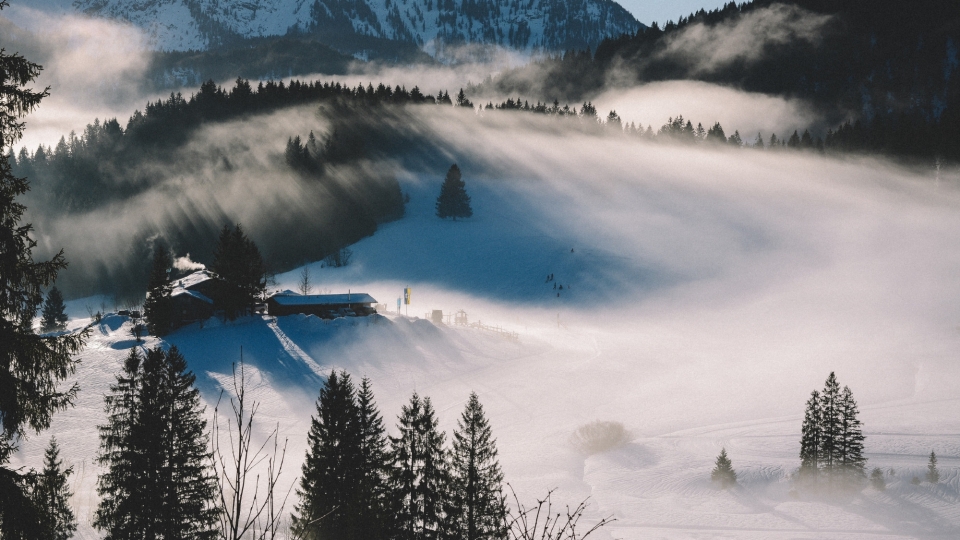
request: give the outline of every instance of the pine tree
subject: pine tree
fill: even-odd
[[[835,479],[840,471],[843,458],[842,408],[840,390],[835,374],[831,372],[825,383],[820,402],[820,442],[819,455],[823,471],[828,478]]]
[[[711,480],[717,483],[724,489],[736,485],[737,479],[736,473],[732,467],[732,462],[728,457],[724,447],[716,459],[714,468],[711,473]]]
[[[246,236],[239,223],[232,228],[225,225],[220,234],[211,269],[220,280],[214,300],[217,308],[223,310],[228,318],[233,319],[252,307],[263,294],[266,286],[264,261],[255,243]]]
[[[176,538],[186,540],[215,539],[217,513],[214,503],[215,483],[207,466],[210,458],[199,392],[194,386],[195,376],[187,370],[185,359],[174,346],[167,353],[158,347],[148,351],[142,362],[135,351],[128,357],[123,370],[107,399],[108,424],[101,428],[101,449],[99,461],[108,468],[97,481],[101,499],[94,525],[105,532],[108,540]]]
[[[370,380],[365,377],[361,382],[357,396],[360,443],[360,464],[358,488],[358,497],[360,504],[358,508],[358,521],[360,525],[360,537],[370,539],[384,538],[391,527],[388,511],[388,486],[387,482],[388,466],[387,438],[382,419],[374,401]]]
[[[935,454],[932,450],[929,458],[928,465],[928,469],[926,475],[926,480],[932,484],[937,484],[939,481],[940,475],[939,471],[937,467],[937,459]]]
[[[69,504],[69,500],[72,495],[67,485],[68,477],[74,472],[72,467],[64,469],[64,465],[59,455],[60,450],[55,438],[51,438],[49,445],[45,452],[43,469],[31,491],[31,498],[40,515],[40,522],[43,533],[38,540],[65,540],[71,537],[77,528],[77,522],[74,514]]]
[[[503,474],[497,460],[497,451],[490,427],[476,393],[472,393],[454,433],[450,464],[451,508],[447,520],[451,540],[482,540],[505,539],[507,534],[505,501],[502,491]]]
[[[840,449],[840,467],[844,481],[851,483],[856,483],[866,477],[866,460],[863,455],[865,437],[862,432],[862,425],[858,418],[859,411],[848,386],[844,386],[840,400],[841,426]]]
[[[796,148],[800,147],[801,140],[798,131],[795,131],[790,137],[787,142],[786,146],[790,148]]]
[[[813,391],[810,398],[807,402],[802,428],[800,456],[801,461],[800,476],[805,481],[816,481],[820,467],[821,427],[820,395],[818,391]]]
[[[0,538],[34,538],[39,536],[39,515],[27,495],[27,484],[23,475],[7,466],[16,448],[16,441],[31,431],[36,432],[49,428],[53,413],[71,406],[77,390],[75,385],[65,390],[58,385],[74,373],[77,362],[73,357],[83,345],[87,332],[55,336],[37,336],[33,330],[33,319],[43,300],[42,289],[50,285],[66,264],[62,251],[46,262],[34,262],[31,253],[37,242],[31,238],[32,226],[20,223],[26,207],[16,200],[29,189],[26,179],[13,176],[7,150],[21,138],[24,126],[21,118],[36,108],[47,92],[28,89],[42,68],[18,55],[0,50],[0,269],[0,391]],[[0,0],[0,9],[7,6],[6,0]]]
[[[708,130],[705,140],[717,143],[726,143],[727,139],[723,129],[719,122],[718,122]]]
[[[164,463],[168,471],[165,476],[163,534],[162,538],[191,539],[201,540],[216,538],[217,509],[214,504],[216,484],[209,467],[210,459],[206,421],[203,416],[203,408],[199,391],[195,386],[196,376],[188,370],[185,359],[175,346],[164,354],[158,347],[149,353],[144,370],[150,366],[150,353],[162,360],[163,379],[162,405],[167,408],[166,435],[164,439]]]
[[[100,499],[93,526],[108,532],[108,539],[122,539],[134,537],[136,530],[142,529],[138,514],[129,508],[138,506],[134,498],[140,492],[137,488],[137,475],[142,472],[138,456],[132,447],[131,430],[135,421],[142,360],[136,348],[132,348],[123,365],[121,373],[117,375],[115,383],[110,386],[110,392],[105,397],[105,411],[107,415],[107,424],[99,426],[100,447],[96,462],[107,469],[98,477],[97,490]],[[124,516],[129,518],[126,522]]]
[[[698,123],[696,130],[694,132],[695,140],[699,142],[705,139],[707,134],[706,130],[703,128],[702,123]]]
[[[396,523],[394,533],[398,538],[407,539],[438,540],[445,530],[444,500],[449,484],[443,445],[444,435],[437,430],[437,420],[429,398],[422,399],[414,392],[409,405],[403,406],[398,425],[400,436],[395,438],[391,437],[391,481]]]
[[[462,87],[456,97],[456,106],[465,107],[473,107],[473,105],[466,96]]]
[[[174,311],[173,300],[171,296],[172,288],[169,277],[169,273],[172,267],[172,261],[169,253],[159,242],[154,248],[154,254],[150,272],[144,309],[148,330],[152,335],[162,336],[172,330],[174,321]]]
[[[307,539],[332,538],[358,538],[358,486],[361,481],[360,475],[361,439],[359,429],[359,417],[354,386],[347,372],[332,371],[321,389],[308,436],[308,449],[297,494],[299,498],[299,505],[295,507],[294,530],[298,536]]]
[[[454,163],[447,173],[436,203],[436,215],[443,219],[450,217],[455,221],[458,217],[463,218],[467,218],[472,216],[472,210],[470,206],[470,198],[465,189],[465,184],[462,179],[459,167]]]
[[[68,317],[65,312],[65,307],[62,294],[56,286],[52,286],[43,305],[41,325],[41,331],[45,333],[65,330]]]
[[[761,134],[758,131],[758,135],[753,145],[753,148],[756,149],[762,150],[765,148],[763,139]]]
[[[739,147],[743,147],[743,142],[738,130],[736,130],[735,133],[728,138],[728,143],[734,146]]]

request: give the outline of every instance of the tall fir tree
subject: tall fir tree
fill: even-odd
[[[41,326],[41,330],[45,333],[65,330],[68,317],[65,312],[65,306],[63,296],[60,290],[54,285],[48,293],[42,309]]]
[[[358,389],[357,398],[361,457],[358,488],[359,494],[358,520],[360,525],[360,537],[373,540],[385,538],[392,528],[392,522],[389,511],[387,475],[388,475],[388,460],[387,437],[381,416],[375,403],[370,380],[364,376]]]
[[[932,484],[937,484],[940,478],[940,474],[937,465],[937,458],[934,452],[935,451],[931,451],[928,462],[928,467],[926,475],[926,480]]]
[[[453,164],[447,173],[444,181],[441,186],[441,190],[436,202],[436,215],[443,219],[452,218],[455,222],[457,218],[468,218],[472,216],[472,210],[470,206],[470,198],[465,189],[465,183],[462,179],[461,171],[457,165]]]
[[[360,476],[361,450],[361,437],[359,427],[359,413],[356,401],[356,391],[348,373],[333,370],[320,392],[308,437],[308,448],[297,493],[300,503],[295,507],[294,530],[299,537],[306,539],[360,539],[357,506],[360,506],[358,486],[362,480]]]
[[[823,471],[828,478],[833,479],[838,476],[843,457],[842,408],[840,388],[836,378],[835,373],[831,372],[826,381],[821,395],[820,408],[820,429],[821,433],[819,455]]]
[[[859,411],[855,400],[849,387],[844,386],[840,398],[841,433],[840,442],[840,462],[841,476],[845,481],[855,483],[866,478],[866,460],[863,455],[865,437],[862,431],[862,426],[858,417]]]
[[[148,351],[141,363],[135,351],[131,353],[107,400],[109,424],[101,429],[101,462],[108,468],[99,478],[98,487],[102,497],[94,525],[104,531],[109,540],[158,539],[206,540],[216,538],[217,509],[214,504],[215,482],[208,467],[210,458],[199,392],[194,386],[195,376],[187,370],[186,362],[175,346],[166,352],[159,347]]]
[[[450,540],[498,540],[507,538],[506,508],[505,499],[502,491],[503,475],[498,462],[496,444],[488,421],[476,393],[471,394],[453,435],[453,445],[450,461],[450,507],[447,519]]]
[[[72,495],[67,485],[68,478],[73,473],[73,467],[64,468],[64,464],[60,457],[60,449],[55,438],[51,438],[50,442],[45,452],[43,469],[37,477],[31,492],[31,497],[40,515],[42,534],[37,540],[66,540],[72,537],[77,528],[76,518],[69,504],[69,500]]]
[[[802,480],[816,482],[820,465],[821,429],[820,393],[815,390],[808,399],[801,431],[801,443],[800,454],[801,464],[799,472]]]
[[[148,331],[153,335],[158,336],[166,335],[173,328],[174,318],[174,309],[172,295],[172,286],[170,280],[170,272],[173,264],[169,251],[159,242],[154,245],[154,253],[147,288],[147,295],[144,305],[144,311],[147,322]]]
[[[445,529],[445,498],[449,488],[449,479],[443,447],[444,435],[437,430],[438,422],[429,398],[421,399],[415,392],[408,405],[403,406],[398,425],[399,437],[391,437],[391,460],[392,464],[391,479],[395,520],[394,537],[400,539],[437,540],[443,537]]]
[[[142,471],[138,457],[132,445],[131,430],[135,421],[142,360],[137,348],[132,348],[124,361],[121,372],[117,374],[108,394],[104,398],[107,423],[99,427],[100,446],[96,462],[106,469],[98,476],[97,489],[100,500],[95,515],[94,526],[107,532],[107,539],[122,539],[135,537],[135,531],[142,529],[138,513],[134,510],[139,504],[134,499],[139,494],[137,477]]]
[[[42,68],[19,55],[0,50],[0,538],[38,538],[40,516],[27,494],[28,484],[22,473],[8,466],[16,447],[16,441],[29,434],[49,428],[53,413],[71,406],[77,390],[76,386],[65,389],[59,385],[74,373],[77,362],[73,356],[83,345],[87,332],[75,333],[59,336],[37,336],[33,329],[33,319],[43,300],[42,289],[52,284],[66,264],[62,251],[46,262],[34,262],[31,251],[37,244],[31,236],[32,225],[20,223],[26,207],[16,200],[30,189],[26,179],[17,177],[12,173],[8,150],[21,139],[24,127],[22,117],[34,110],[48,93],[30,88]],[[0,10],[8,5],[6,0],[0,0]]]
[[[716,459],[714,468],[711,473],[711,480],[719,484],[724,490],[737,484],[737,477],[736,473],[732,467],[732,463],[727,454],[724,447]]]
[[[250,309],[264,293],[266,285],[266,271],[264,262],[259,250],[254,242],[246,236],[240,224],[232,227],[225,225],[220,234],[214,256],[214,261],[211,269],[219,278],[219,285],[214,299],[216,308],[223,310],[228,318],[233,319]]]

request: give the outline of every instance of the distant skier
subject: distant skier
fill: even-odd
[[[557,289],[557,285],[558,284],[554,283],[553,288],[555,290]]]

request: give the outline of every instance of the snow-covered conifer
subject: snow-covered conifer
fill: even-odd
[[[724,447],[716,459],[714,468],[711,473],[711,480],[719,484],[721,488],[725,489],[736,485],[737,479],[736,473],[732,467],[732,462],[728,457]]]

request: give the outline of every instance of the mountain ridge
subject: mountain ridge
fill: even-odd
[[[612,0],[449,0],[179,0],[148,0],[131,4],[122,0],[77,0],[72,4],[76,10],[91,16],[123,20],[144,29],[152,46],[157,49],[175,51],[215,48],[243,39],[295,34],[310,34],[328,42],[351,35],[385,39],[414,44],[433,54],[441,54],[450,46],[473,45],[495,45],[526,52],[594,48],[606,38],[635,32],[644,26],[624,8]]]

